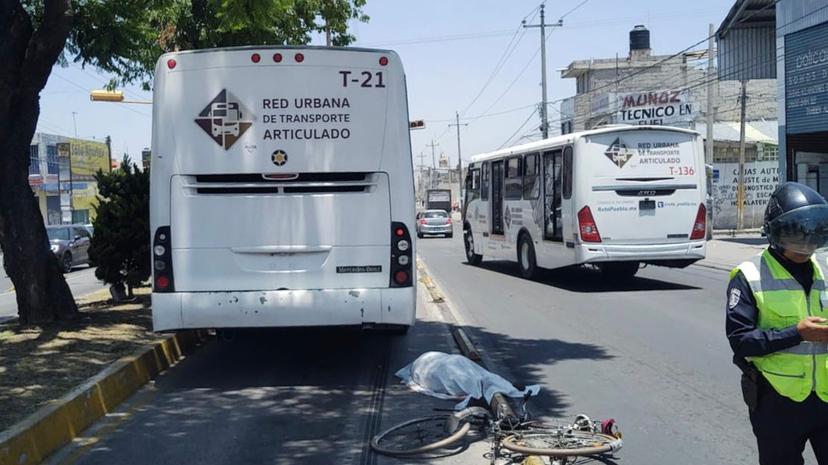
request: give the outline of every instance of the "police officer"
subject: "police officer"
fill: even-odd
[[[764,229],[771,247],[752,259],[743,263],[732,271],[727,293],[726,333],[734,353],[734,363],[743,370],[742,387],[754,433],[757,439],[760,465],[803,464],[802,451],[809,440],[820,465],[828,465],[828,296],[826,282],[828,266],[824,255],[814,256],[815,250],[828,245],[828,204],[820,194],[805,185],[789,182],[778,187],[769,200],[765,215]]]

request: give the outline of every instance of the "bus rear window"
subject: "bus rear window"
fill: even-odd
[[[656,130],[639,130],[595,135],[587,139],[585,155],[589,160],[589,171],[596,177],[629,178],[642,178],[693,176],[698,175],[699,167],[697,161],[698,155],[695,135],[682,132],[672,132]]]

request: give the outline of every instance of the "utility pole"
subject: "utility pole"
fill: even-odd
[[[435,176],[434,176],[436,169],[436,163],[435,148],[440,145],[436,141],[432,140],[431,144],[426,145],[431,148],[432,152],[432,169],[430,172],[429,188],[434,189],[434,182]]]
[[[449,127],[456,127],[457,135],[457,140],[458,162],[457,166],[458,174],[458,194],[461,200],[463,197],[463,184],[462,161],[461,153],[460,134],[460,126],[468,126],[468,123],[460,123],[459,112],[456,111],[456,124],[449,124]]]
[[[715,26],[710,23],[709,28],[708,59],[707,76],[708,82],[707,86],[706,137],[706,149],[705,164],[713,165],[714,139],[715,110],[714,108],[714,77],[715,71],[714,64],[716,59],[715,42]]]
[[[737,202],[737,230],[742,230],[744,227],[744,215],[745,193],[744,175],[745,161],[745,151],[746,147],[745,134],[746,117],[747,83],[747,79],[741,79],[741,93],[740,102],[741,106],[740,129],[740,141],[739,164]]]
[[[528,28],[532,28],[536,27],[540,28],[541,36],[541,57],[542,79],[542,97],[540,117],[541,117],[541,130],[543,139],[548,138],[548,113],[547,108],[548,104],[547,99],[546,57],[546,40],[545,29],[547,26],[545,22],[545,3],[540,4],[540,24],[536,25],[528,25],[523,22],[523,27]],[[564,21],[560,18],[556,24],[547,25],[550,27],[561,27]]]
[[[77,112],[74,112],[73,110],[72,114],[73,118],[74,130],[74,135],[76,139],[78,137],[77,128],[76,118]]]
[[[423,161],[425,156],[424,152],[421,151],[419,156],[420,160],[419,167],[419,175],[418,190],[419,196],[421,203],[424,198],[424,192],[423,192],[425,185],[423,171],[424,165]]]

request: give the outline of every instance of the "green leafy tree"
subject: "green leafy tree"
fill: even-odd
[[[126,154],[119,169],[109,172],[98,171],[95,176],[99,191],[99,201],[95,208],[94,233],[89,250],[90,263],[96,267],[95,274],[98,279],[120,288],[126,284],[131,297],[133,288],[149,279],[151,262],[149,235],[149,172],[139,170]]]
[[[0,0],[0,111],[0,246],[4,254],[4,268],[15,286],[20,322],[24,324],[75,318],[77,308],[57,262],[51,254],[38,204],[28,184],[29,148],[40,112],[39,98],[54,65],[75,62],[115,74],[111,86],[137,82],[149,89],[155,63],[161,54],[168,51],[238,45],[307,44],[314,33],[327,33],[333,45],[348,45],[354,38],[347,33],[349,20],[368,21],[362,10],[364,0]]]

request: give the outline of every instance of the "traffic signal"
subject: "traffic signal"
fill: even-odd
[[[423,120],[413,120],[415,121],[410,121],[409,126],[411,130],[419,129],[423,129],[425,128],[425,124]]]
[[[121,102],[124,100],[124,95],[123,91],[94,90],[90,94],[90,99],[93,101]]]

